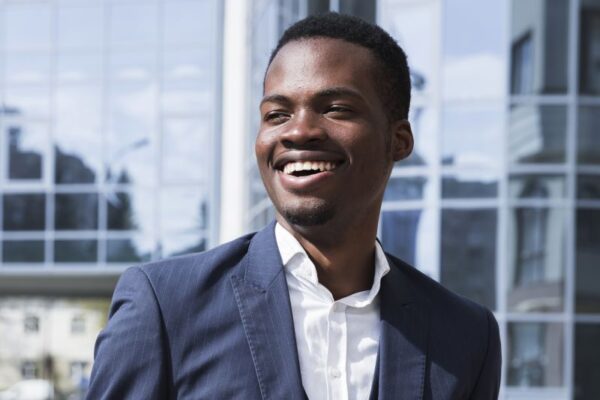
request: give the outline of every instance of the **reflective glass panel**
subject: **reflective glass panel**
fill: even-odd
[[[508,352],[508,359],[506,363],[508,367],[507,382],[508,386],[529,387],[557,387],[563,385],[563,325],[559,323],[512,322],[508,324],[507,348]]]
[[[495,209],[481,210],[443,209],[442,214],[442,227],[441,236],[442,240],[441,253],[441,283],[453,291],[481,304],[491,309],[495,309],[496,286],[495,282],[497,214]]]
[[[36,231],[45,229],[45,205],[46,195],[41,193],[29,193],[25,194],[3,194],[3,229],[7,231]]]
[[[107,162],[108,174],[107,178],[110,183],[135,183],[147,185],[151,185],[156,181],[155,140],[155,133],[157,117],[156,108],[156,91],[152,85],[115,85],[111,95],[109,109],[108,154]]]
[[[85,5],[85,7],[59,7],[58,12],[58,46],[62,48],[67,47],[98,47],[102,45],[104,27],[103,20],[103,8],[101,5],[95,6]]]
[[[204,0],[202,1],[189,1],[167,2],[164,6],[164,41],[169,44],[191,43],[196,43],[200,42],[205,45],[211,47],[216,43],[217,24],[218,20],[217,7],[217,2],[213,0]]]
[[[565,93],[567,89],[568,17],[569,17],[568,0],[546,0],[528,1],[512,0],[511,58],[511,94],[532,94],[537,93],[550,94]]]
[[[410,166],[430,165],[434,162],[436,149],[436,144],[438,141],[437,121],[438,123],[437,113],[431,108],[415,106],[410,108],[409,117],[414,139],[414,147],[411,155],[407,158],[396,163],[396,165],[401,167]]]
[[[54,244],[54,262],[97,262],[97,240],[56,240]]]
[[[155,221],[154,203],[154,193],[149,191],[141,190],[134,190],[130,191],[110,191],[106,193],[105,198],[107,210],[107,221],[106,225],[108,230],[135,230],[147,232],[153,230]]]
[[[565,197],[566,191],[566,181],[564,175],[549,175],[528,174],[524,175],[511,175],[509,179],[509,193],[511,198],[516,199],[560,199]]]
[[[154,43],[157,39],[158,27],[158,8],[157,4],[149,4],[137,3],[123,4],[114,2],[110,5],[110,39],[111,43],[118,44],[138,45]]]
[[[109,67],[109,71],[111,79],[116,80],[141,81],[152,79],[155,75],[156,67],[156,55],[154,51],[135,51],[129,49],[121,51],[115,49],[109,56],[110,63]]]
[[[600,313],[600,209],[577,209],[576,260],[576,285],[575,289],[576,295],[576,311],[582,313]]]
[[[4,74],[5,82],[11,84],[34,84],[43,85],[48,84],[50,77],[50,53],[46,52],[7,52],[3,54],[4,64]]]
[[[496,197],[498,192],[498,178],[493,174],[489,174],[474,172],[462,172],[451,175],[445,175],[442,180],[442,197],[450,199],[459,198],[489,198]]]
[[[106,243],[106,249],[107,253],[106,258],[106,262],[117,263],[134,263],[150,261],[154,247],[154,243],[152,237],[134,236],[126,239],[109,239]]]
[[[581,164],[592,164],[596,165],[600,164],[600,132],[597,130],[600,125],[600,107],[596,106],[580,106],[578,116],[578,162]]]
[[[206,240],[200,232],[195,233],[173,234],[164,234],[161,243],[161,257],[166,258],[186,254],[204,251],[207,245]]]
[[[600,199],[600,175],[578,175],[577,180],[577,197],[580,199],[592,199],[596,200]]]
[[[41,180],[43,177],[43,169],[44,161],[47,157],[48,141],[48,127],[46,123],[26,122],[6,123],[3,128],[8,161],[7,176],[8,180]]]
[[[431,271],[436,264],[436,252],[431,250],[431,238],[437,236],[437,228],[435,216],[430,210],[400,210],[398,211],[386,211],[382,213],[381,220],[381,242],[386,251],[400,258],[406,262],[426,272]]]
[[[207,228],[208,216],[208,202],[206,198],[206,192],[196,187],[177,187],[163,189],[161,193],[160,214],[161,231],[170,235],[172,233],[193,232],[200,231]]]
[[[214,90],[210,81],[197,81],[193,82],[187,82],[167,83],[163,88],[161,97],[162,109],[164,113],[197,115],[200,112],[209,114],[213,112],[215,99]]]
[[[355,0],[339,0],[339,13],[347,14],[359,17],[362,19],[372,23],[376,23],[375,18],[375,11],[376,2],[371,1]]]
[[[581,9],[580,14],[580,28],[579,39],[580,43],[579,60],[579,88],[581,93],[586,94],[596,95],[600,94],[600,3],[596,0],[582,0],[580,4]]]
[[[77,52],[73,53],[67,52],[59,52],[57,58],[57,78],[60,83],[74,83],[94,81],[100,80],[102,75],[103,61],[102,54],[97,52]]]
[[[598,344],[598,338],[600,338],[600,325],[596,324],[580,324],[575,324],[574,355],[575,360],[574,387],[574,400],[584,400],[600,398],[600,347]]]
[[[162,72],[165,80],[169,81],[190,80],[209,80],[214,79],[215,62],[214,57],[214,49],[210,48],[189,47],[166,50],[163,52],[162,65]]]
[[[57,109],[55,135],[55,181],[58,184],[89,183],[95,182],[101,163],[101,157],[102,139],[101,134],[102,104],[101,89],[96,86],[67,86],[59,88],[57,95]]]
[[[444,108],[442,126],[442,165],[456,165],[472,167],[482,167],[493,168],[498,165],[501,155],[501,145],[503,118],[504,113],[501,105],[496,106],[448,106]]]
[[[48,117],[50,114],[50,92],[48,87],[26,86],[21,86],[17,87],[4,87],[4,106],[11,109],[15,110],[15,115],[30,117]]]
[[[562,312],[564,300],[565,228],[564,211],[558,208],[536,207],[519,207],[513,209],[508,222],[508,260],[510,268],[507,272],[508,284],[507,302],[509,310],[517,312]]]
[[[379,16],[382,27],[394,37],[409,56],[408,60],[411,76],[413,93],[426,93],[438,88],[439,77],[437,71],[437,44],[439,35],[438,26],[440,25],[437,20],[438,8],[437,2],[410,2],[398,4],[399,2],[392,0],[384,0],[381,9],[386,11]]]
[[[168,182],[202,181],[208,184],[209,174],[212,169],[211,145],[212,121],[208,119],[169,119],[164,122],[163,129],[163,152],[161,172],[164,180]]]
[[[252,230],[259,230],[266,226],[275,219],[275,212],[273,207],[266,207],[259,212],[252,216],[250,225]]]
[[[249,173],[250,177],[250,186],[251,196],[250,203],[252,206],[256,206],[264,200],[268,198],[264,185],[260,177],[259,172],[257,168],[252,168]]]
[[[95,193],[60,193],[55,195],[55,230],[93,230],[98,228],[98,195]]]
[[[329,10],[329,0],[305,0],[307,4],[307,15],[316,15],[328,12]]]
[[[44,262],[45,249],[43,240],[4,240],[2,243],[2,261],[10,263],[39,263]]]
[[[6,47],[16,49],[49,47],[51,40],[51,23],[52,13],[51,4],[47,3],[24,3],[8,3],[4,5],[5,12],[3,21],[4,41]]]
[[[431,186],[428,182],[427,178],[422,176],[417,176],[413,177],[393,177],[388,182],[384,196],[384,201],[420,200],[426,197],[431,197],[430,190],[431,192]]]
[[[505,52],[507,7],[505,1],[489,0],[446,0],[443,15],[443,52],[444,56],[443,65],[444,98],[466,98],[499,97],[503,96],[505,92]]]
[[[565,162],[566,130],[566,107],[551,105],[536,106],[520,105],[512,105],[510,109],[508,151],[509,160],[513,163],[556,163]]]

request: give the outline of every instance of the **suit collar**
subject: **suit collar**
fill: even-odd
[[[410,266],[388,257],[391,269],[382,281],[381,292],[381,329],[379,350],[371,398],[376,398],[382,400],[400,398],[410,400],[422,399],[424,394],[429,326],[429,310],[426,299],[411,286]]]
[[[231,278],[238,307],[252,356],[263,399],[306,399],[302,385],[289,294],[284,271],[274,232],[274,222],[255,235],[251,242],[244,263],[241,276],[235,275]],[[390,271],[381,281],[380,297],[381,311],[381,334],[371,398],[419,400],[423,398],[425,381],[429,327],[429,311],[427,299],[411,285],[414,274],[410,266],[388,256]]]
[[[274,224],[272,223],[254,236],[250,244],[247,256],[243,261],[242,274],[232,276],[231,281],[246,337],[250,350],[263,399],[306,399],[302,385],[288,288],[274,234]]]
[[[244,281],[254,285],[264,290],[268,289],[275,279],[282,276],[283,266],[279,250],[276,243],[274,230],[275,226],[274,221],[260,231],[256,233],[250,243],[247,257],[247,261],[244,267]]]

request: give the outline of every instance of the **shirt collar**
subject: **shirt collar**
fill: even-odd
[[[298,279],[311,282],[314,286],[319,285],[316,268],[303,248],[293,235],[278,223],[276,223],[275,230],[275,235],[277,244],[284,267],[286,271]],[[382,278],[389,272],[390,268],[387,258],[378,241],[375,241],[375,267],[373,283],[372,287],[367,291],[359,292],[338,300],[346,305],[356,307],[363,307],[369,305],[379,293]]]

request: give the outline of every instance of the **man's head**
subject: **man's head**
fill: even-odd
[[[411,84],[409,70],[405,53],[390,35],[378,26],[368,23],[360,18],[336,13],[328,13],[316,16],[311,16],[300,21],[288,28],[281,37],[271,55],[269,61],[269,66],[277,54],[288,42],[319,37],[340,39],[360,46],[369,49],[379,63],[378,67],[374,72],[374,79],[378,84],[380,93],[390,120],[407,119],[411,100]]]
[[[344,229],[349,225],[369,224],[370,229],[376,225],[385,187],[395,161],[405,158],[413,148],[412,135],[406,117],[408,106],[408,95],[394,97],[386,75],[393,69],[391,64],[384,64],[372,48],[333,35],[349,23],[365,25],[356,32],[369,33],[371,43],[383,33],[391,40],[381,29],[354,18],[329,14],[322,17],[312,17],[293,26],[285,33],[271,60],[265,76],[264,95],[260,108],[261,124],[256,143],[256,154],[260,172],[267,191],[277,210],[279,222],[296,231],[317,230],[321,233]],[[331,35],[295,35],[294,31],[305,32],[302,26],[322,26],[325,21],[334,21]],[[406,60],[400,49],[398,70],[404,69],[407,75]]]

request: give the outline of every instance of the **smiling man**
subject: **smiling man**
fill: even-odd
[[[206,252],[131,268],[124,273],[115,291],[109,324],[99,337],[88,399],[136,399],[364,399],[497,399],[500,376],[500,347],[497,322],[487,309],[451,293],[404,262],[385,254],[375,237],[384,190],[395,162],[409,156],[414,142],[407,118],[410,100],[410,81],[404,53],[387,33],[375,26],[352,17],[328,14],[302,20],[287,30],[274,50],[265,76],[260,129],[256,142],[256,155],[264,185],[276,209],[276,221],[263,230]]]

